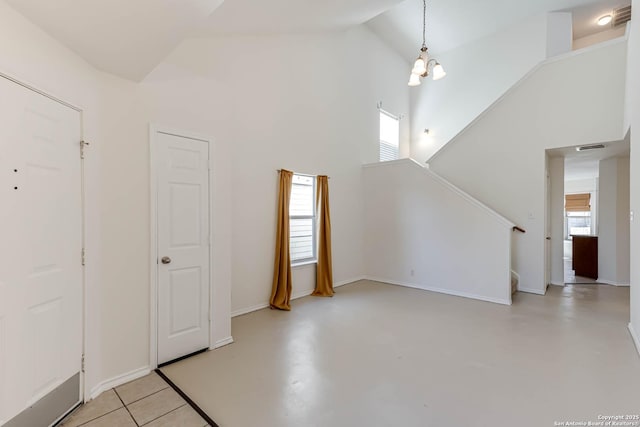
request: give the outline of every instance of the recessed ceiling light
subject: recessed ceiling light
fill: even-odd
[[[597,24],[600,26],[604,26],[610,23],[612,19],[612,15],[608,14],[603,16],[598,19]]]

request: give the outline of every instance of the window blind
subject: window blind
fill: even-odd
[[[591,208],[590,203],[590,193],[583,193],[581,194],[569,194],[565,195],[565,212],[589,212]]]

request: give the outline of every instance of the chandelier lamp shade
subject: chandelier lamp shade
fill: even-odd
[[[417,86],[421,84],[421,79],[432,75],[433,80],[438,80],[446,76],[444,69],[440,63],[434,58],[429,58],[428,51],[426,44],[426,0],[423,0],[423,33],[422,31],[423,39],[422,44],[418,58],[415,61],[410,76],[408,84],[410,86]]]

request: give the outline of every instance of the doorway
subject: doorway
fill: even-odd
[[[551,179],[548,185],[551,189],[551,200],[546,201],[551,205],[552,247],[552,284],[562,286],[566,284],[607,284],[621,286],[629,286],[629,245],[628,241],[629,229],[628,215],[629,209],[629,135],[621,141],[547,150],[551,166]]]
[[[152,127],[151,134],[152,230],[151,276],[152,280],[152,317],[151,358],[153,367],[164,364],[197,352],[210,348],[211,258],[210,150],[210,140],[187,133]]]
[[[4,242],[0,251],[0,424],[10,427],[25,425],[50,426],[82,401],[83,341],[83,216],[81,111],[71,106],[0,74],[0,113],[4,119],[0,131],[0,173],[2,208],[0,212],[0,234]]]

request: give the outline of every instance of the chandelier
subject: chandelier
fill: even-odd
[[[428,57],[428,49],[426,45],[426,0],[423,0],[423,32],[422,45],[420,49],[420,53],[413,66],[408,84],[410,86],[417,86],[421,84],[421,78],[428,77],[432,71],[432,80],[438,80],[446,76],[446,73],[440,63],[436,59]]]

